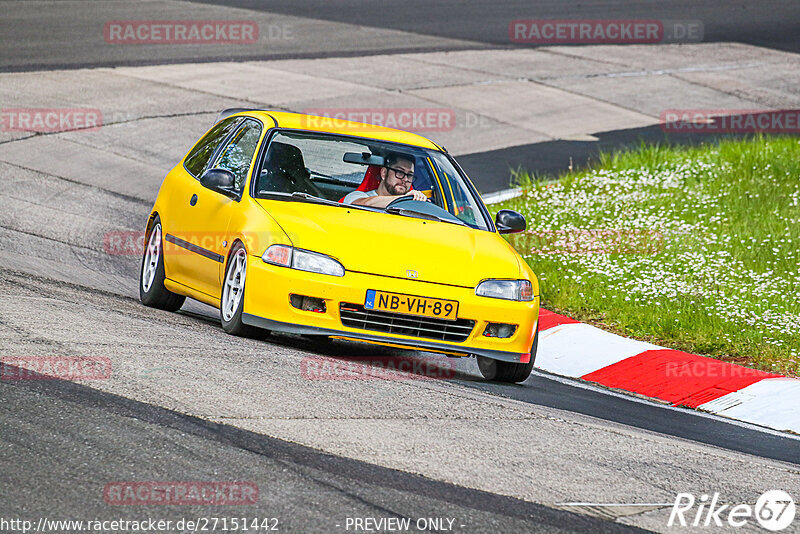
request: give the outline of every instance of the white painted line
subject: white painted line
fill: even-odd
[[[539,345],[536,361],[536,367],[555,374],[577,378],[648,350],[657,350],[663,348],[648,343],[623,337],[583,323],[572,323],[558,326],[544,331],[540,334]]]
[[[557,506],[591,506],[614,507],[646,507],[657,506],[655,507],[673,506],[674,502],[666,503],[599,503],[577,502],[569,502],[567,503],[556,503]]]
[[[709,72],[715,72],[731,70],[739,70],[749,68],[756,68],[764,66],[765,62],[752,62],[750,63],[710,66],[688,67],[669,69],[647,70],[605,73],[601,73],[589,75],[583,74],[563,77],[563,79],[609,78],[628,77],[647,77],[655,75],[666,75],[686,73]],[[529,81],[535,81],[537,80],[527,79]]]
[[[518,187],[485,194],[480,196],[486,205],[498,203],[518,197],[523,194],[523,190],[521,187]],[[553,179],[549,177],[546,177],[542,179],[537,179],[534,185],[538,187],[550,184],[556,184],[560,181],[557,178]],[[595,137],[591,140],[597,140]]]
[[[508,189],[483,195],[481,197],[485,204],[489,205],[498,203],[515,198],[522,195],[522,188],[511,188],[513,189]]]
[[[744,388],[704,404],[697,408],[726,417],[749,422],[778,430],[789,431],[800,433],[800,410],[796,407],[800,406],[800,380],[789,378],[774,378],[762,380]]]

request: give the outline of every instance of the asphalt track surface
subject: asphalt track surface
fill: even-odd
[[[39,173],[3,164],[2,210],[0,241],[7,252],[0,264],[0,339],[9,355],[113,353],[123,368],[119,384],[101,384],[54,381],[0,381],[0,516],[68,518],[143,517],[140,509],[107,507],[102,500],[102,487],[108,480],[253,480],[260,488],[260,503],[247,516],[280,517],[285,532],[343,531],[345,517],[455,517],[464,532],[617,532],[637,528],[556,508],[555,503],[582,498],[580,479],[595,499],[607,492],[607,501],[632,500],[624,485],[641,486],[643,478],[665,490],[657,496],[639,493],[643,501],[661,500],[683,489],[718,483],[735,498],[746,499],[774,486],[795,492],[800,450],[797,438],[579,386],[537,372],[525,384],[512,386],[480,382],[471,361],[460,362],[456,378],[433,385],[414,380],[404,391],[396,384],[313,389],[284,370],[304,358],[395,357],[395,351],[366,349],[339,343],[320,346],[303,339],[272,337],[262,341],[231,340],[220,330],[212,309],[190,303],[176,315],[143,308],[133,299],[139,259],[107,255],[82,240],[81,232],[99,235],[113,227],[139,229],[153,199]],[[335,25],[294,51],[276,51],[274,57],[322,57],[363,53],[507,46],[503,41],[509,19],[539,17],[583,18],[616,16],[704,20],[706,40],[739,40],[793,51],[799,31],[798,3],[692,2],[637,3],[623,10],[623,2],[584,3],[567,8],[557,2],[504,4],[371,3],[368,9],[355,3],[306,2],[230,2],[225,4],[322,22],[410,32],[421,35],[413,47],[388,43],[353,49],[352,35]],[[42,2],[43,12],[9,10],[0,25],[5,44],[1,62],[8,71],[48,68],[253,58],[233,50],[229,56],[182,57],[166,51],[164,57],[111,57],[79,36],[98,21],[86,13],[104,6]],[[495,432],[506,434],[494,403],[508,411],[529,410],[546,423],[520,416],[533,430],[524,436],[538,462],[533,470],[522,455],[496,465],[462,453],[455,437],[450,445],[463,473],[448,465],[440,444],[421,440],[420,434],[453,432],[453,436],[486,434],[474,443],[474,453],[504,455],[486,446]],[[354,432],[351,442],[331,430],[334,421],[369,417],[369,407],[388,420],[403,418],[380,410],[395,403],[422,414],[390,427],[397,445],[408,459],[380,455],[362,442],[386,443],[384,437],[352,424],[341,432]],[[176,19],[182,6],[153,2],[144,7],[119,3],[130,18]],[[163,519],[234,514],[229,509],[160,507],[145,514]],[[438,419],[444,410],[458,411],[458,402],[487,410],[465,430]],[[475,157],[481,166],[532,157],[524,146]],[[160,362],[180,367],[175,375],[140,381],[141,369],[158,372]],[[240,380],[252,379],[251,387],[263,380],[264,395],[238,386]],[[454,399],[454,405],[428,403],[435,394]],[[640,525],[663,530],[663,516]],[[192,381],[180,373],[208,374]],[[530,479],[520,490],[519,471]],[[303,426],[305,418],[318,420],[318,426]],[[600,451],[589,450],[595,438]],[[441,456],[427,458],[428,448]],[[511,422],[507,432],[521,430]]]
[[[641,530],[524,501],[432,480],[424,477],[327,454],[306,447],[98,391],[76,383],[33,381],[0,383],[0,424],[2,445],[7,459],[3,469],[5,487],[2,508],[2,517],[27,517],[74,518],[77,504],[82,519],[105,518],[109,511],[102,498],[104,483],[76,484],[74,478],[89,477],[93,480],[115,480],[123,473],[133,480],[243,480],[256,482],[260,488],[258,505],[247,507],[247,517],[278,518],[280,532],[318,532],[343,530],[347,517],[455,517],[472,532],[583,532],[587,531],[636,532]],[[225,507],[161,507],[150,515],[175,522],[188,517],[230,517]],[[115,519],[141,519],[141,513],[129,508],[113,515]]]
[[[203,61],[321,57],[433,50],[449,50],[518,46],[509,41],[509,22],[519,19],[655,19],[665,21],[697,20],[703,24],[703,42],[740,42],[793,51],[800,51],[800,4],[792,0],[666,0],[656,1],[594,0],[579,2],[564,2],[560,0],[495,2],[487,0],[429,2],[422,0],[403,2],[380,0],[367,3],[350,0],[331,2],[323,0],[233,0],[198,2],[153,1],[139,2],[59,2],[35,0],[6,0],[0,26],[4,44],[0,54],[0,70],[36,70],[57,66],[71,68]],[[142,46],[124,50],[107,45],[103,40],[103,25],[108,20],[188,20],[235,19],[233,8],[246,9],[238,14],[264,13],[264,41],[257,46],[226,45],[207,50],[191,46],[175,47]],[[291,27],[291,40],[282,39],[281,27]]]
[[[795,2],[784,0],[769,0],[760,2],[707,0],[657,0],[593,0],[578,2],[565,2],[558,0],[492,2],[488,1],[459,2],[455,0],[443,2],[378,0],[370,3],[370,9],[365,9],[363,3],[353,0],[337,2],[325,2],[321,0],[279,0],[266,3],[255,0],[223,0],[226,5],[358,25],[393,29],[440,37],[471,41],[488,45],[505,46],[509,44],[508,22],[519,19],[617,19],[698,20],[704,24],[704,42],[741,42],[796,51],[800,43],[797,36],[800,29],[800,6]]]

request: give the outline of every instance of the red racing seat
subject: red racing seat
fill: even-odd
[[[368,166],[361,184],[354,190],[368,192],[377,189],[380,183],[380,169],[383,167],[376,165],[370,165]],[[343,197],[338,201],[342,203],[345,197]]]
[[[377,189],[380,182],[379,174],[380,172],[381,166],[375,165],[369,165],[366,170],[364,177],[360,185],[354,191],[363,191],[365,192]],[[343,203],[345,197],[342,197],[338,202]]]

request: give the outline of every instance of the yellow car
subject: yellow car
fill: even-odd
[[[353,340],[458,356],[475,356],[486,379],[521,383],[531,374],[538,342],[539,286],[534,273],[500,234],[525,230],[525,219],[516,212],[501,209],[494,222],[475,188],[456,162],[441,146],[421,136],[393,129],[295,113],[252,110],[227,110],[163,181],[147,225],[140,281],[140,299],[145,305],[175,311],[187,296],[220,309],[222,328],[230,334],[249,336],[269,331]],[[411,187],[407,194],[383,195],[391,184],[395,193]],[[373,205],[350,201],[353,197],[372,198]]]

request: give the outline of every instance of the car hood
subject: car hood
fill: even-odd
[[[295,247],[327,254],[340,261],[346,270],[378,275],[468,287],[474,287],[482,280],[488,278],[519,278],[521,273],[518,256],[507,242],[496,234],[459,225],[364,210],[299,202],[260,199],[256,200],[282,227]]]

